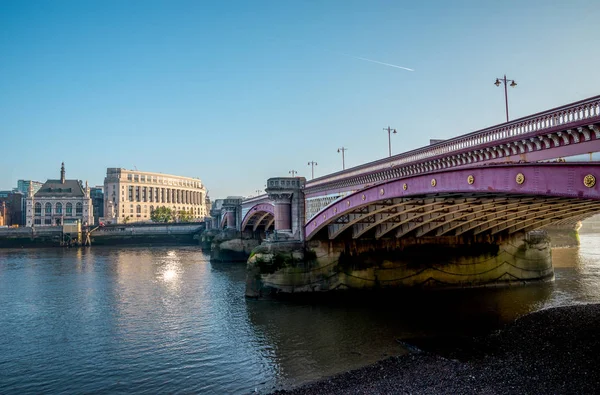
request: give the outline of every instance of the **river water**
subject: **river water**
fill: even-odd
[[[318,302],[245,300],[245,266],[238,264],[214,264],[196,247],[115,248],[0,250],[0,393],[197,393],[236,394],[263,393],[300,384],[407,352],[398,341],[431,336],[486,333],[529,312],[549,307],[578,303],[600,302],[600,234],[581,235],[581,248],[553,250],[556,282],[523,286],[454,291],[410,292],[381,297],[353,296]]]

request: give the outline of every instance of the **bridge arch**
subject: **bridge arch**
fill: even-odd
[[[243,219],[241,229],[245,230],[248,228],[255,232],[259,227],[263,226],[265,231],[274,226],[275,215],[274,212],[274,205],[269,203],[260,203],[253,206],[246,214]]]
[[[369,236],[378,239],[384,237],[485,235],[508,234],[535,229],[568,220],[584,219],[600,211],[600,164],[526,163],[484,166],[459,170],[443,170],[424,175],[416,175],[372,185],[333,202],[308,221],[305,227],[306,239],[310,240],[318,235],[332,240],[342,236],[356,239]]]

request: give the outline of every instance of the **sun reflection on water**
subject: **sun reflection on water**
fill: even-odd
[[[181,263],[179,257],[176,250],[171,250],[167,252],[166,257],[162,260],[160,270],[159,268],[158,275],[159,279],[163,282],[170,285],[176,285],[179,281],[181,270]]]

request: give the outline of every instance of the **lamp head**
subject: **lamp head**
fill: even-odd
[[[513,80],[510,85],[510,87],[514,87],[517,86],[517,83]]]
[[[393,134],[397,134],[397,132],[395,128],[393,131]]]
[[[340,151],[339,147],[337,150],[338,154]]]
[[[500,80],[497,78],[494,84],[498,87],[499,85],[500,87]]]

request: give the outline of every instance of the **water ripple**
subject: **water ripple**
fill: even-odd
[[[353,299],[312,304],[274,301],[253,301],[244,299],[245,265],[213,264],[196,247],[112,248],[13,250],[0,250],[0,368],[0,393],[97,393],[101,394],[210,393],[265,393],[273,389],[298,384],[376,361],[388,355],[405,353],[397,339],[458,333],[474,333],[489,330],[530,311],[564,304],[600,302],[600,235],[582,235],[580,249],[555,250],[556,283],[506,289],[486,289],[401,295],[384,300]]]

